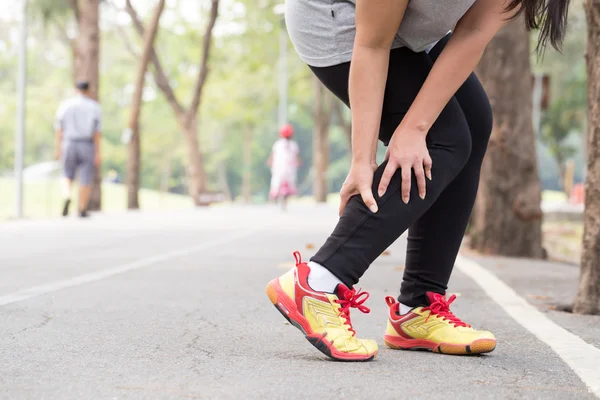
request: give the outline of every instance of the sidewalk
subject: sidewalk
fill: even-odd
[[[600,316],[583,316],[561,311],[572,306],[579,283],[579,267],[575,265],[533,260],[496,257],[487,257],[477,256],[467,252],[467,256],[482,265],[501,279],[519,294],[523,298],[536,307],[553,321],[564,328],[580,337],[588,343],[600,349]],[[600,359],[597,364],[600,371]]]

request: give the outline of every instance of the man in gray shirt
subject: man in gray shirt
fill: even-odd
[[[100,105],[90,97],[88,82],[78,82],[76,86],[78,91],[76,96],[63,102],[58,109],[56,119],[56,134],[57,158],[63,162],[64,179],[63,191],[64,197],[63,216],[68,216],[71,199],[71,187],[77,171],[79,169],[79,217],[88,217],[87,208],[90,197],[95,168],[99,167],[101,162],[100,154],[101,110]]]

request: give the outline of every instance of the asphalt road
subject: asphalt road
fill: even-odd
[[[263,292],[267,282],[293,265],[292,252],[299,248],[307,259],[314,250],[310,245],[319,246],[335,223],[335,210],[324,207],[293,207],[286,215],[270,207],[214,208],[189,212],[98,216],[85,222],[78,219],[11,222],[0,226],[0,399],[292,399],[325,398],[392,399],[596,399],[572,369],[550,347],[528,331],[485,292],[481,285],[457,270],[451,282],[450,291],[460,294],[453,311],[472,325],[493,331],[499,339],[497,351],[483,357],[462,357],[386,349],[382,337],[386,321],[385,295],[396,295],[402,275],[405,242],[401,239],[373,265],[360,285],[372,295],[366,305],[373,309],[367,316],[354,310],[352,320],[360,336],[378,340],[381,355],[372,363],[340,363],[327,360],[279,315]]]

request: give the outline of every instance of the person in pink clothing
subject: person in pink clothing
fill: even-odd
[[[293,127],[287,123],[279,129],[280,138],[274,143],[269,161],[272,174],[270,192],[270,198],[281,203],[282,210],[287,208],[287,200],[289,196],[297,194],[296,182],[297,176],[297,169],[301,164],[298,144],[292,139],[294,132]]]

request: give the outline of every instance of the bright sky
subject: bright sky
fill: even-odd
[[[0,14],[0,20],[15,20],[20,19],[22,4],[22,0],[0,0],[0,10],[3,10]],[[198,0],[167,0],[166,3],[167,8],[175,7],[177,4],[182,11],[182,15],[188,16],[192,17],[199,14],[200,6]],[[155,1],[141,0],[132,0],[133,5],[142,14],[155,5]],[[124,7],[125,3],[125,0],[113,0],[114,4],[120,7]]]
[[[0,14],[0,20],[13,20],[19,16],[20,12],[19,7],[20,9],[20,2],[16,2],[13,0],[0,0],[0,8],[2,11]]]

